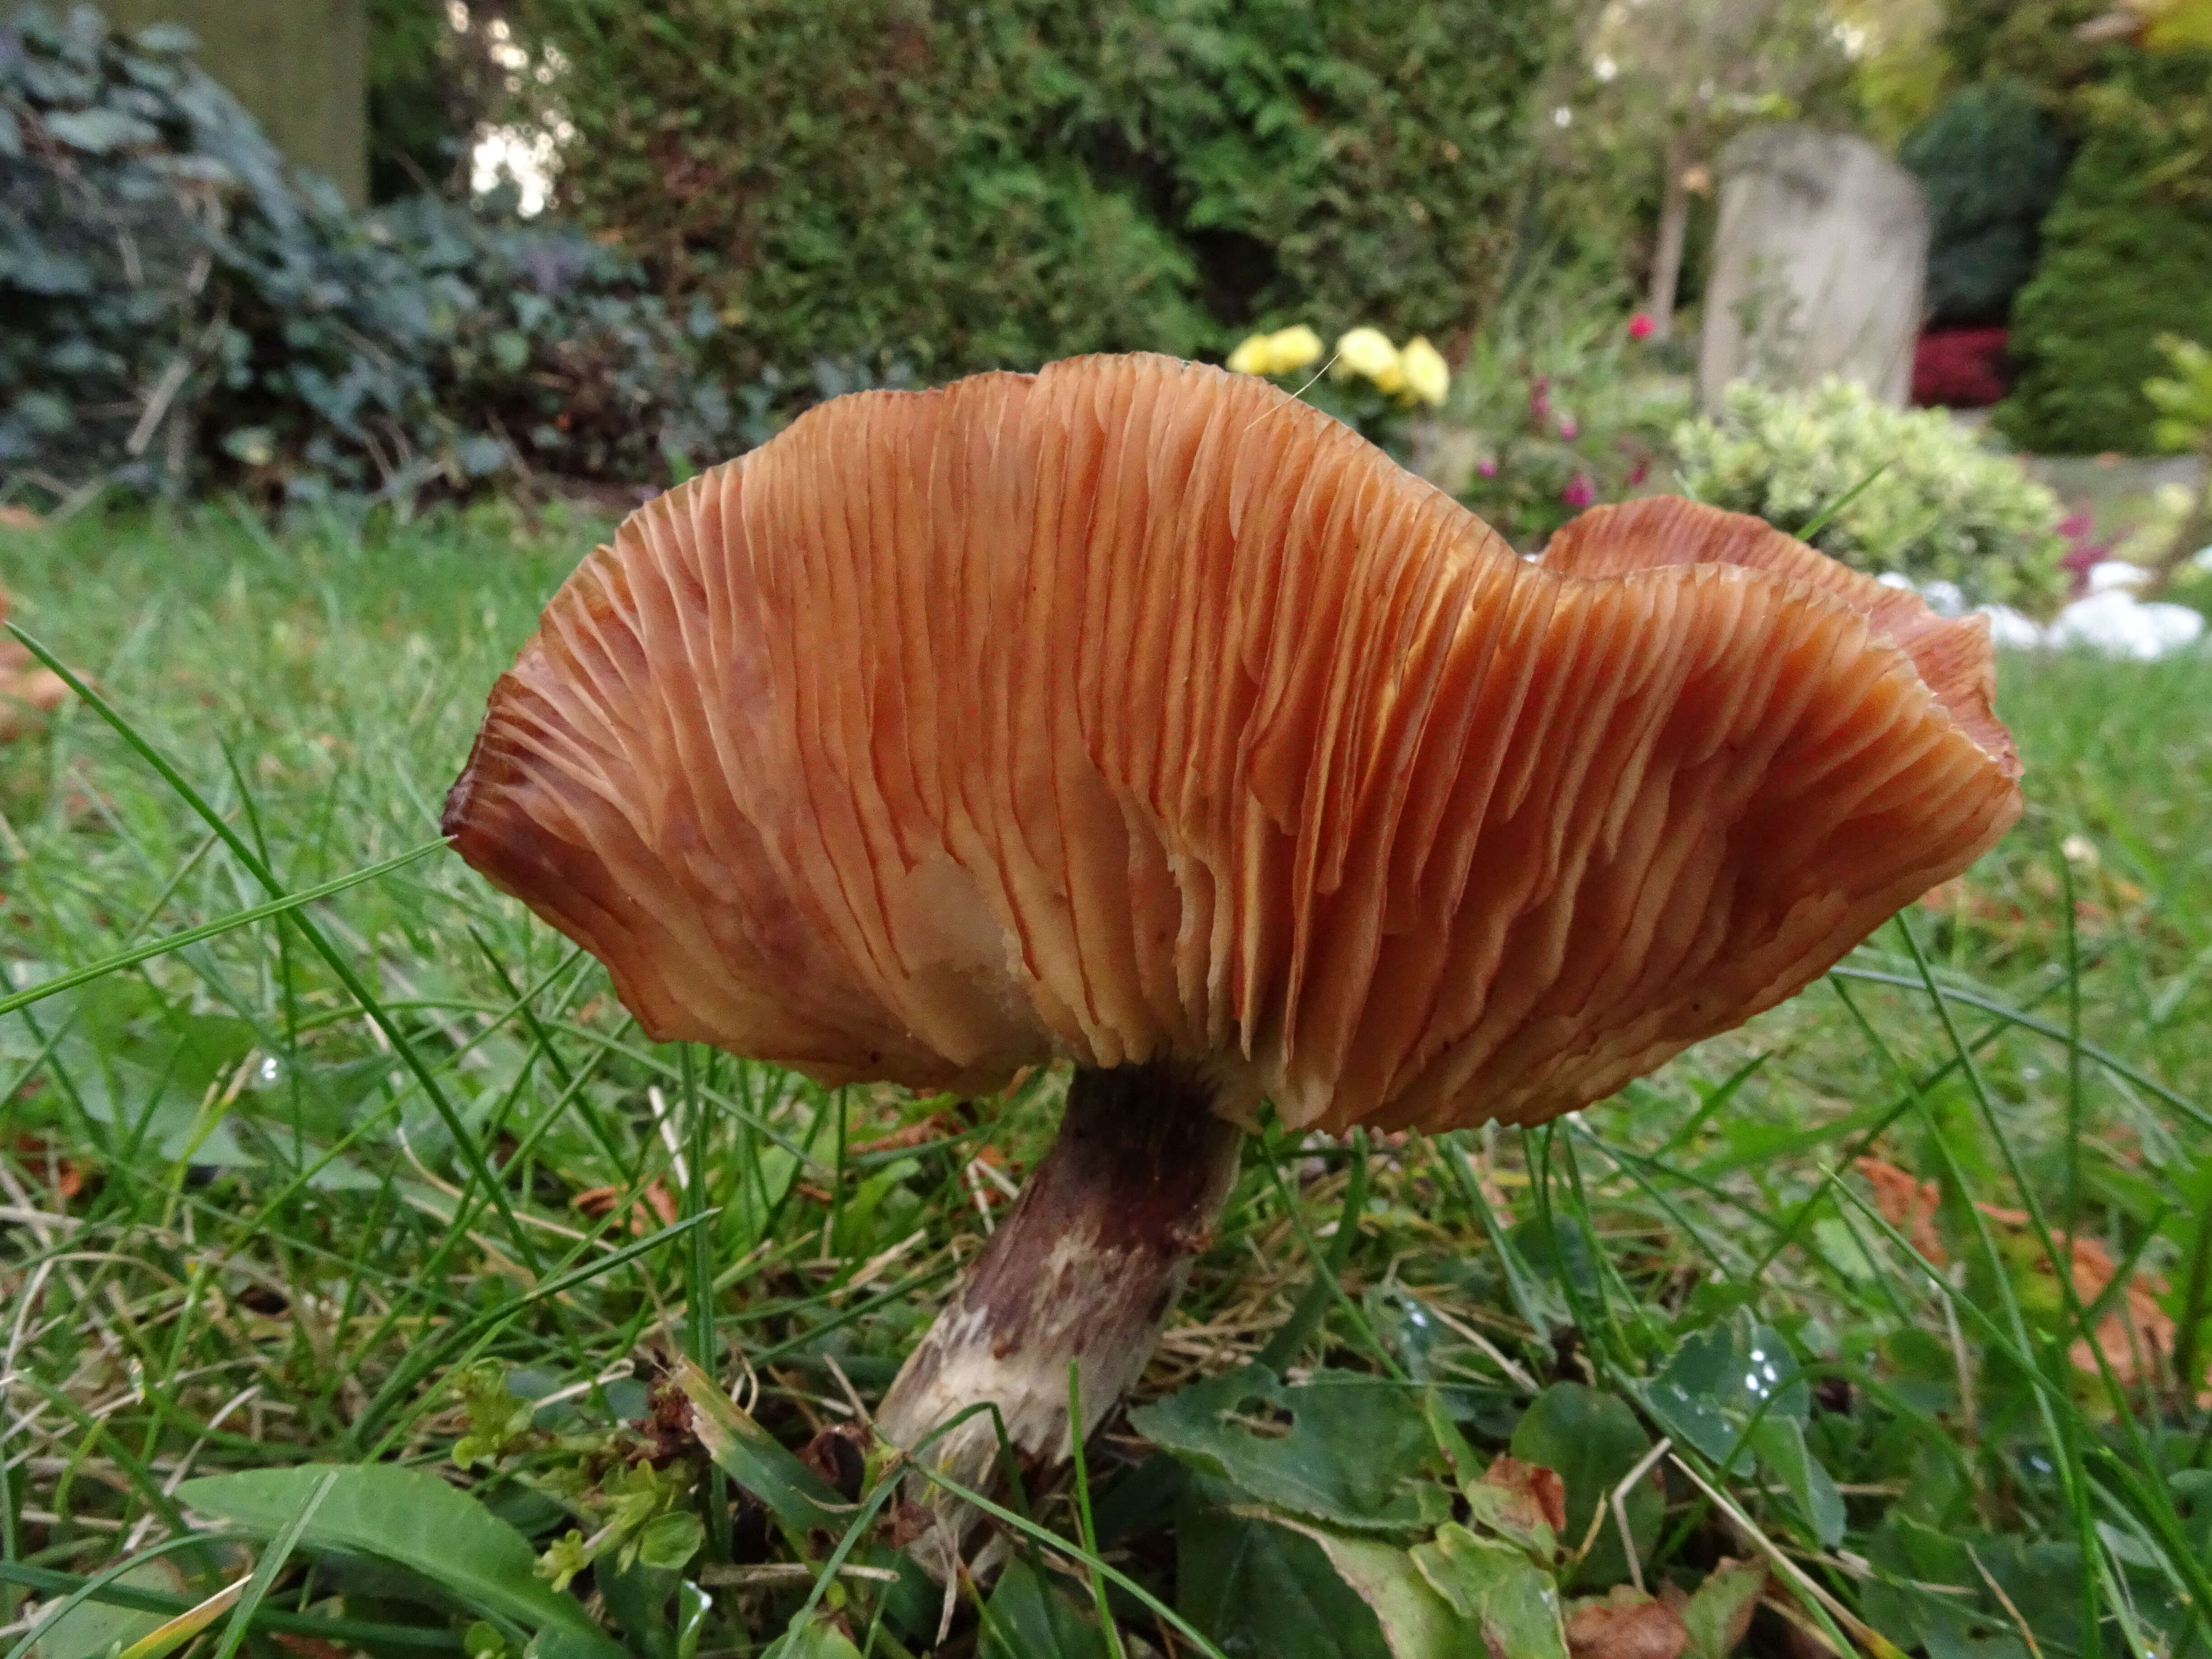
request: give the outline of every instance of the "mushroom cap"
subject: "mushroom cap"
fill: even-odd
[[[981,1093],[1055,1055],[1097,1067],[1176,1058],[1213,1081],[1222,1113],[1249,1123],[1264,1097],[1294,1126],[1529,1123],[1579,1106],[1796,993],[1907,901],[1968,866],[2018,817],[2017,757],[1991,710],[1991,647],[1979,620],[1948,621],[1753,520],[1668,498],[1587,514],[1536,562],[1335,421],[1261,380],[1156,356],[1091,356],[920,392],[860,392],[817,407],[768,444],[654,499],[578,568],[501,680],[444,823],[467,861],[606,963],[622,1000],[655,1038],[704,1041],[816,1076]]]

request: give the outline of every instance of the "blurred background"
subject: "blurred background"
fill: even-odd
[[[761,441],[812,400],[863,385],[911,386],[1089,350],[1155,349],[1219,361],[1249,337],[1369,329],[1442,357],[1449,376],[1417,392],[1334,365],[1316,395],[1528,545],[1588,501],[1675,485],[1805,524],[1871,445],[1906,451],[1823,544],[1875,568],[1944,580],[2045,623],[2100,563],[2136,567],[2122,598],[2195,586],[2212,300],[2212,31],[2203,0],[1383,0],[1339,5],[673,0],[119,0],[110,13],[32,6],[0,38],[0,479],[21,511],[51,513],[94,489],[399,507],[498,491],[617,505]],[[1949,488],[1972,496],[1966,546],[1935,549],[1924,506]],[[1975,462],[1989,449],[2021,453],[2058,504]],[[1976,441],[1885,419],[1906,404],[1947,410]],[[1267,362],[1296,389],[1322,364]],[[1830,467],[1790,445],[1816,428]]]

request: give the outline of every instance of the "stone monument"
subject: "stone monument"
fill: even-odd
[[[368,9],[367,0],[106,0],[103,9],[118,26],[129,30],[162,22],[183,24],[198,38],[197,62],[245,106],[287,159],[325,175],[357,207],[367,199],[368,125],[365,70]]]
[[[1788,125],[1755,129],[1739,136],[1722,153],[1718,226],[1704,302],[1698,366],[1699,400],[1711,409],[1729,381],[1747,378],[1778,387],[1808,386],[1831,374],[1860,383],[1892,405],[1903,406],[1909,392],[1914,345],[1920,326],[1929,217],[1918,181],[1874,145],[1856,136]]]

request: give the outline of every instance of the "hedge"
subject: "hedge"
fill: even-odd
[[[1478,321],[1501,276],[1530,155],[1528,98],[1569,40],[1569,9],[1540,0],[1014,0],[980,7],[903,0],[518,0],[518,34],[551,70],[540,116],[565,131],[561,203],[650,264],[672,294],[704,295],[725,324],[738,371],[824,355],[906,362],[932,376],[987,367],[1024,367],[1080,349],[1143,348],[1214,354],[1247,330],[1304,319],[1333,330],[1357,321],[1448,341]]]
[[[1924,302],[1934,325],[2001,323],[2036,263],[2039,226],[2057,196],[2069,154],[2057,122],[2026,86],[2008,78],[1961,88],[1905,138],[1899,159],[1919,177],[1927,195],[1932,227]]]
[[[2125,75],[2080,97],[2087,137],[2042,230],[2044,252],[2033,277],[2015,299],[2008,345],[2021,371],[2013,396],[1997,412],[1999,429],[2023,447],[2051,453],[2140,452],[2149,447],[2154,411],[2141,386],[2163,366],[2154,342],[2161,333],[2212,342],[2212,52],[2139,54]]]

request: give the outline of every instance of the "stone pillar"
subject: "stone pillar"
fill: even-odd
[[[156,22],[181,23],[198,38],[198,64],[240,100],[288,159],[331,179],[355,206],[366,203],[368,130],[366,88],[367,0],[106,0],[105,9],[117,27],[128,31]]]
[[[1909,393],[1914,344],[1919,330],[1929,220],[1922,191],[1912,175],[1863,138],[1796,125],[1777,125],[1744,132],[1722,152],[1718,228],[1704,305],[1698,366],[1699,400],[1713,408],[1728,382],[1745,377],[1782,388],[1812,385],[1831,374],[1860,383],[1892,405],[1903,406]]]

